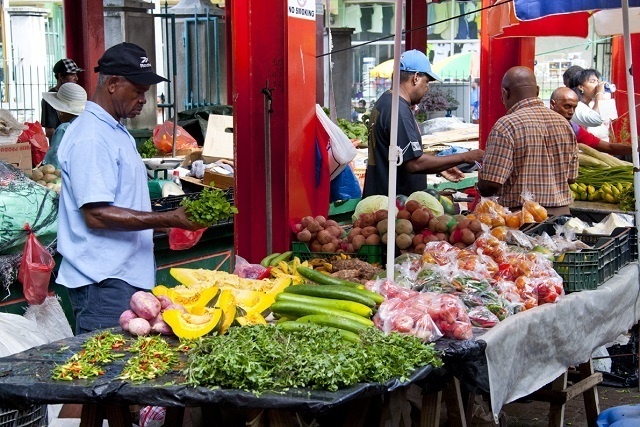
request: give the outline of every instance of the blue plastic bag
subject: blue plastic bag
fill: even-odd
[[[346,167],[343,171],[338,174],[331,182],[330,187],[330,202],[334,202],[338,200],[346,200],[360,198],[362,195],[361,189],[358,180],[350,167]]]

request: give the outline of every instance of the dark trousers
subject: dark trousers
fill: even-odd
[[[75,318],[76,324],[75,331],[76,335],[100,329],[118,326],[120,315],[125,311],[130,308],[130,300],[132,295],[141,289],[135,287],[120,279],[109,278],[100,282],[77,288],[68,288],[68,292]]]

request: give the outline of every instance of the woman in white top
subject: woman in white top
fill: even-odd
[[[577,106],[573,117],[571,121],[586,128],[591,133],[603,140],[609,141],[609,131],[608,124],[603,122],[599,112],[598,102],[602,100],[604,96],[604,81],[600,81],[600,73],[594,69],[585,69],[575,75],[571,79],[570,84],[572,88],[578,95],[580,101]]]

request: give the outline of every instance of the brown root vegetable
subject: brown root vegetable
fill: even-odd
[[[316,240],[315,240],[310,243],[310,251],[313,252],[322,252],[322,244],[320,243]]]
[[[119,324],[123,330],[128,331],[129,329],[129,324],[131,320],[137,318],[138,316],[131,310],[125,310],[121,315],[119,319]]]
[[[369,226],[362,229],[361,233],[365,238],[369,238],[368,237],[375,234],[376,235],[378,234],[378,230],[376,227],[372,226]]]
[[[467,228],[471,230],[473,233],[477,233],[482,231],[482,223],[478,220],[476,219],[471,219]]]
[[[377,223],[376,228],[378,229],[378,233],[381,235],[382,235],[386,233],[388,229],[388,218]]]
[[[426,227],[427,227],[431,218],[430,214],[429,214],[423,209],[417,209],[412,212],[411,220],[410,220],[413,226],[413,230],[416,232],[420,232]]]
[[[468,246],[474,243],[476,239],[475,235],[470,229],[466,228],[461,230],[461,242]]]
[[[321,252],[331,253],[336,252],[336,245],[332,242],[328,242],[330,243],[323,244],[321,248]]]
[[[381,237],[377,234],[370,234],[365,240],[365,244],[370,245],[379,245],[381,241],[380,238]]]
[[[170,304],[172,305],[167,306],[165,310],[170,310],[175,309],[179,310],[184,313],[188,312],[187,311],[182,305],[175,303]]]
[[[447,220],[443,220],[439,218],[437,220],[436,230],[435,231],[440,233],[444,233],[448,232],[449,229]]]
[[[404,209],[402,210],[400,210],[397,215],[397,219],[402,219],[409,220],[411,217],[411,213],[408,211]]]
[[[139,317],[130,320],[128,325],[130,333],[135,336],[145,336],[149,334],[151,330],[151,326],[148,320]]]
[[[351,243],[352,243],[354,250],[357,251],[361,248],[364,243],[365,245],[366,238],[362,235],[356,235],[358,236],[354,236],[354,237]]]
[[[458,221],[457,229],[465,229],[469,227],[471,220],[469,220],[465,218],[464,218]]]
[[[347,239],[348,242],[351,243],[354,237],[357,235],[361,234],[361,228],[359,227],[353,227],[348,234]]]
[[[165,295],[158,295],[156,297],[160,303],[161,305],[161,310],[164,310],[172,304],[174,303]]]
[[[422,254],[423,253],[426,246],[424,243],[420,243],[420,244],[415,246],[414,249],[414,253],[418,254]]]
[[[312,236],[311,232],[307,229],[306,228],[297,233],[297,240],[301,242],[308,242],[311,240]]]
[[[342,237],[343,231],[339,226],[336,226],[332,225],[327,227],[326,226],[325,230],[329,231],[333,237],[338,238]]]
[[[396,238],[396,246],[402,250],[406,249],[411,246],[412,242],[412,238],[409,234],[403,233],[399,234]]]
[[[361,228],[361,220],[359,218],[353,223],[353,227],[356,228]]]
[[[346,252],[347,251],[349,253],[354,253],[355,251],[355,250],[352,244],[350,242],[347,246]]]
[[[376,211],[375,214],[376,223],[380,223],[379,222],[387,219],[388,217],[388,211],[386,210],[381,209],[381,210]]]
[[[404,209],[411,213],[412,213],[417,210],[422,208],[421,204],[418,201],[414,200],[410,200],[405,204]]]
[[[294,227],[296,232],[299,232],[303,230],[305,228],[301,225],[303,224],[297,223]]]
[[[367,213],[360,215],[360,220],[361,222],[360,227],[363,228],[370,226],[374,226],[376,223],[375,219],[375,215],[372,213]]]
[[[318,232],[317,237],[318,242],[323,245],[332,242],[333,238],[333,237],[330,231],[326,230],[322,230]]]
[[[307,228],[310,222],[315,220],[314,219],[312,216],[306,216],[301,219],[301,226],[302,224],[303,228]]]
[[[438,232],[438,226],[439,222],[436,218],[432,218],[429,222],[428,224],[428,228],[431,232],[436,233]]]
[[[398,219],[396,223],[396,235],[405,234],[409,234],[413,232],[413,227],[411,223],[408,219]]]
[[[173,332],[171,328],[164,320],[160,320],[160,321],[154,323],[151,327],[151,332],[153,333],[157,333],[159,334],[168,336],[173,335]]]
[[[141,318],[149,320],[154,318],[161,312],[161,303],[154,295],[149,292],[142,291],[138,291],[131,296],[130,304],[131,310]]]
[[[435,237],[440,241],[447,241],[448,239],[448,235],[442,232],[439,232],[435,234]]]
[[[424,235],[420,234],[416,234],[413,238],[412,240],[412,244],[415,248],[416,247],[419,245],[424,243]]]
[[[315,219],[314,219],[310,221],[307,227],[311,233],[317,233],[324,229],[323,228]]]
[[[340,226],[335,220],[327,219],[324,226],[326,228],[333,226],[340,228]]]
[[[323,216],[319,215],[314,218],[316,222],[318,222],[320,226],[324,228],[326,223],[326,218]]]
[[[458,242],[452,245],[454,246],[454,247],[462,249],[465,249],[467,245],[466,245],[462,242]]]
[[[437,236],[433,234],[429,235],[424,236],[424,243],[428,243],[432,242],[437,241],[439,240]]]

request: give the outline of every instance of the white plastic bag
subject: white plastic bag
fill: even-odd
[[[330,140],[330,146],[328,154],[330,173],[330,179],[332,180],[357,156],[357,150],[346,135],[340,128],[340,127],[330,120],[320,105],[316,104],[316,115],[319,121],[329,136]]]

